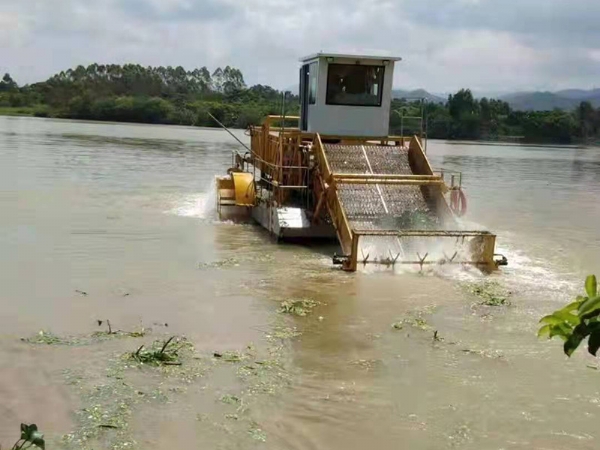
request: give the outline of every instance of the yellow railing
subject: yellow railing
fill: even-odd
[[[303,134],[296,127],[272,127],[273,123],[284,120],[282,116],[268,116],[260,127],[251,127],[251,140],[252,162],[256,169],[260,170],[263,183],[269,184],[275,200],[280,204],[284,203],[289,194],[289,190],[296,189],[308,189],[308,159],[302,149]],[[295,116],[286,116],[284,121],[300,119]]]

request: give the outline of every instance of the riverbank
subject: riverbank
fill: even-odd
[[[178,126],[188,127],[196,129],[204,129],[219,128],[219,126],[211,119],[205,123],[197,125],[192,123],[151,122],[145,121],[117,120],[113,118],[102,119],[92,118],[81,118],[75,119],[53,114],[46,105],[38,105],[37,106],[21,107],[0,107],[0,116],[29,117],[50,118],[54,120],[76,121],[98,123],[117,124]],[[549,142],[541,140],[537,141],[525,140],[517,142],[511,139],[503,141],[501,135],[495,140],[475,139],[471,140],[429,137],[433,140],[445,141],[457,145],[512,146],[519,146],[565,148],[578,148],[595,147],[600,146],[600,142],[591,142],[585,143],[573,142],[569,144]],[[247,127],[234,126],[230,126],[229,129],[242,131]],[[260,121],[256,121],[252,124],[258,125]]]
[[[38,107],[34,106],[12,107],[0,107],[0,116],[25,116],[36,117],[34,116],[44,117],[38,113],[42,110]]]

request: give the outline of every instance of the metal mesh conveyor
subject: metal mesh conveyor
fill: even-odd
[[[332,172],[338,174],[396,174],[411,175],[412,171],[409,162],[408,153],[408,149],[403,147],[389,146],[365,145],[357,145],[323,144],[324,151],[329,163]]]
[[[381,179],[382,183],[362,184],[344,182],[344,176],[348,174],[355,175],[363,174],[368,175],[413,175],[409,162],[408,149],[394,146],[324,144],[325,153],[332,171],[338,178],[337,188],[341,205],[342,205],[351,228],[369,230],[412,229],[426,221],[433,227],[440,222],[428,205],[420,186],[412,185],[385,184],[386,179]],[[411,221],[409,215],[420,217],[421,221]]]
[[[414,186],[375,185],[371,184],[366,185],[338,183],[337,188],[341,204],[345,210],[346,216],[352,228],[361,229],[412,229],[421,227],[411,222],[411,218],[417,217],[428,221],[432,226],[438,223],[437,217],[430,210],[419,188]]]
[[[471,231],[447,231],[443,227],[457,225],[442,194],[443,180],[441,176],[434,176],[419,141],[415,137],[408,148],[400,145],[379,145],[362,142],[347,144],[322,143],[319,136],[316,141],[316,152],[326,205],[337,233],[344,254],[343,265],[348,270],[356,270],[357,260],[387,264],[400,262],[423,264],[435,263],[432,259],[481,265],[493,265],[493,256],[495,236],[487,232]]]

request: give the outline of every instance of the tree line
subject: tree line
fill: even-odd
[[[523,111],[513,110],[506,101],[485,98],[475,99],[469,89],[463,89],[449,97],[445,104],[429,102],[422,105],[418,102],[409,102],[405,100],[396,100],[392,101],[391,128],[392,133],[417,133],[420,126],[419,120],[410,117],[423,117],[427,127],[427,133],[429,138],[456,140],[510,140],[526,142],[541,142],[569,144],[582,142],[593,143],[600,143],[600,108],[596,109],[587,101],[582,102],[574,111],[568,111],[556,109],[551,111]]]
[[[0,112],[4,107],[38,116],[93,120],[208,126],[217,126],[209,112],[227,126],[242,128],[259,123],[267,114],[280,114],[282,107],[282,92],[265,85],[247,86],[241,71],[229,66],[210,71],[205,67],[189,71],[181,67],[144,67],[136,64],[114,65],[93,64],[63,71],[42,82],[19,87],[9,74],[5,74],[0,83]],[[390,134],[409,134],[419,131],[419,121],[413,118],[423,116],[429,137],[438,139],[493,140],[513,139],[522,141],[567,143],[600,141],[600,108],[595,110],[589,102],[583,102],[573,111],[513,111],[505,101],[486,98],[476,99],[467,88],[449,96],[445,103],[417,102],[397,99],[392,102],[392,113],[390,119]],[[299,113],[299,97],[286,91],[286,112],[291,115]]]
[[[227,126],[244,128],[251,124],[259,124],[265,115],[280,113],[282,106],[282,93],[268,86],[258,85],[247,87],[242,72],[233,67],[218,68],[212,73],[205,67],[188,71],[181,67],[145,67],[133,64],[119,65],[103,65],[93,64],[86,67],[81,66],[56,74],[46,81],[21,87],[6,73],[0,84],[0,107],[20,108],[36,116],[91,120],[209,126],[217,126],[208,113],[212,114]],[[287,114],[298,114],[298,97],[286,92]]]

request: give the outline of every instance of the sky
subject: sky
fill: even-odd
[[[0,73],[9,72],[19,84],[41,81],[58,72],[79,65],[137,63],[144,65],[182,66],[187,69],[205,66],[211,71],[220,66],[230,65],[241,69],[248,84],[267,84],[280,89],[297,85],[299,57],[320,51],[401,56],[404,60],[397,65],[394,86],[400,89],[425,88],[431,92],[448,93],[464,87],[483,93],[581,88],[600,88],[600,0],[0,0]]]

